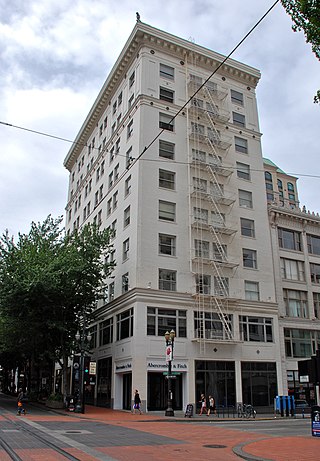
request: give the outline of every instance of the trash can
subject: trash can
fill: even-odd
[[[320,406],[315,405],[317,406],[312,406],[311,411],[311,424],[312,436],[316,437],[320,437]]]

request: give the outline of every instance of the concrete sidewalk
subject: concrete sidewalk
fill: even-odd
[[[146,461],[151,459],[155,461],[170,460],[194,460],[205,461],[213,459],[217,461],[231,461],[241,458],[251,461],[315,461],[320,459],[320,438],[310,436],[288,437],[275,437],[271,435],[231,429],[227,424],[220,424],[228,421],[216,417],[196,416],[192,418],[184,418],[183,412],[177,412],[175,417],[169,418],[157,413],[134,415],[129,412],[101,408],[87,405],[85,414],[76,414],[63,411],[56,412],[62,417],[79,421],[92,420],[109,425],[136,430],[136,445],[128,445],[112,447],[108,446],[95,448],[115,459],[121,461]],[[151,445],[143,442],[150,434],[175,440],[180,444],[164,444],[160,441]],[[273,415],[261,415],[256,418],[274,419]],[[200,424],[203,422],[208,423],[209,420],[214,422],[210,424]]]

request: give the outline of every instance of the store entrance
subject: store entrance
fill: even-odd
[[[163,411],[167,408],[168,392],[168,381],[165,376],[161,373],[156,373],[148,372],[148,411]],[[173,399],[173,408],[176,410],[182,410],[182,375],[179,375],[172,379]]]
[[[122,409],[125,410],[130,410],[131,408],[132,394],[132,374],[130,373],[127,373],[123,374],[123,398],[122,396],[123,404]]]

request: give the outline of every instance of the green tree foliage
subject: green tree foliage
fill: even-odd
[[[311,44],[312,50],[318,59],[320,60],[320,0],[281,0],[281,2],[289,15],[290,15],[294,24],[292,27],[294,31],[303,31],[307,42]],[[320,90],[319,90],[314,98],[314,102],[319,103],[320,101]]]
[[[64,366],[74,346],[75,333],[82,327],[85,318],[88,323],[98,300],[102,297],[104,290],[104,279],[112,272],[113,266],[105,263],[105,257],[111,249],[110,236],[107,230],[100,231],[96,226],[86,225],[78,232],[66,236],[61,226],[62,218],[54,219],[49,216],[42,224],[32,223],[29,234],[19,234],[17,244],[7,233],[0,239],[0,352],[4,361],[6,355],[15,358],[16,363],[24,361],[58,360]]]

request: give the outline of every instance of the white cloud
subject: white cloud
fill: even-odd
[[[144,1],[86,0],[48,0],[10,1],[0,0],[1,21],[0,32],[2,69],[0,75],[0,120],[6,122],[69,139],[74,139],[114,62],[134,27],[136,10],[140,13],[143,22],[222,53],[227,54],[271,5],[271,0],[230,0],[226,2],[207,0],[173,0],[168,3],[157,0]],[[271,159],[287,172],[298,174],[317,174],[318,154],[319,107],[312,104],[313,95],[319,86],[319,65],[301,33],[292,33],[291,21],[279,3],[232,57],[261,70],[262,77],[257,89],[258,103],[263,141],[263,155]],[[70,147],[68,143],[0,125],[1,154],[0,161],[0,191],[1,209],[0,232],[7,227],[13,232],[27,231],[32,220],[41,220],[49,213],[56,215],[63,213],[67,194],[67,174],[63,166],[63,160]],[[311,210],[320,210],[316,192],[320,180],[303,177],[299,180],[301,201]]]

